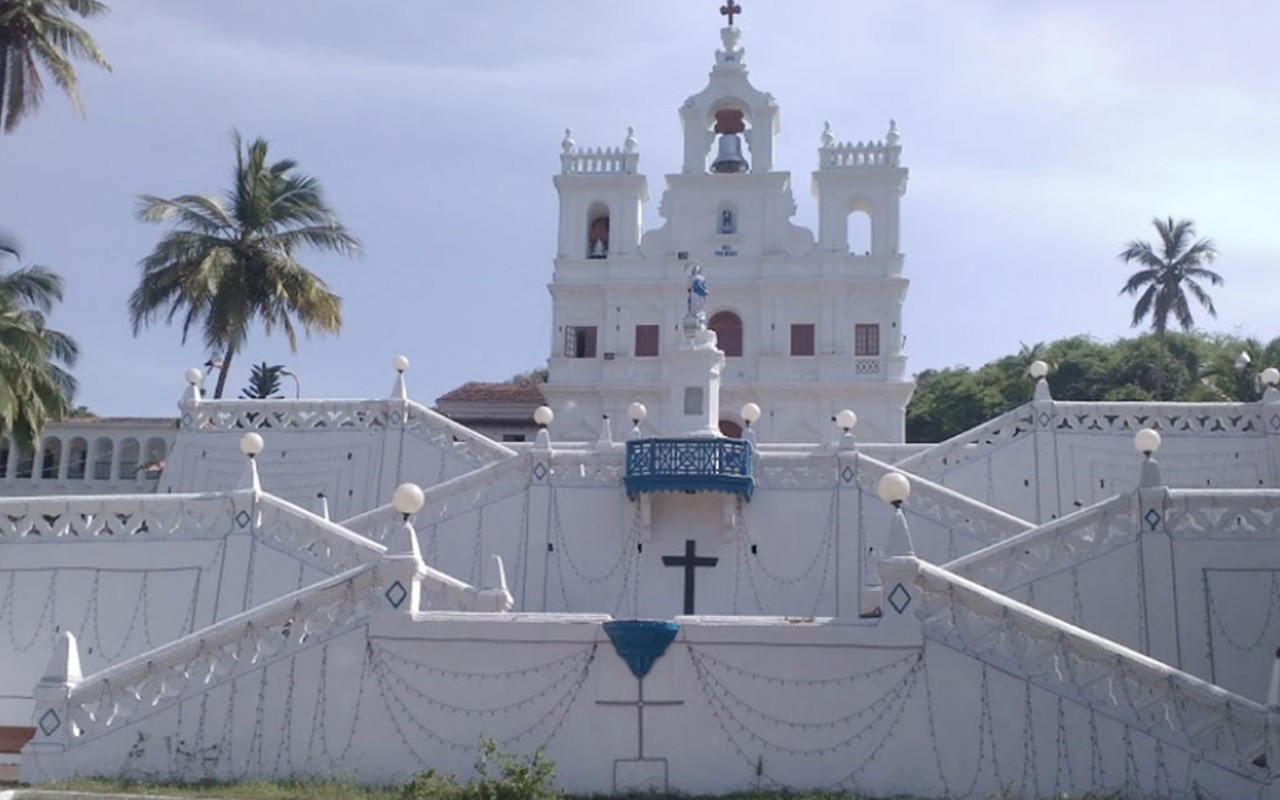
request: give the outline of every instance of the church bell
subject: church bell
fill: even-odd
[[[747,172],[750,166],[743,155],[742,150],[741,137],[736,133],[724,133],[719,136],[717,156],[711,165],[711,172],[722,174]]]

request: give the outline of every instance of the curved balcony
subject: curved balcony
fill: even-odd
[[[749,501],[754,491],[754,481],[752,473],[752,445],[745,440],[725,438],[648,438],[628,441],[625,483],[628,497],[632,499],[645,492],[680,491],[689,492],[710,491],[736,494]]]

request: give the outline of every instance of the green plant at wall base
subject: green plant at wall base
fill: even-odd
[[[441,774],[432,769],[417,774],[403,789],[402,800],[558,800],[561,796],[555,789],[553,784],[555,765],[540,751],[528,756],[521,756],[500,752],[495,741],[482,736],[479,747],[480,751],[475,764],[476,777],[462,784],[454,776]]]

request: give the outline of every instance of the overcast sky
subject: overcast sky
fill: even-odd
[[[281,339],[255,336],[232,373],[229,394],[243,387],[251,362],[285,363],[312,397],[384,396],[392,385],[391,356],[410,355],[409,391],[425,403],[468,379],[500,380],[544,362],[551,347],[549,282],[555,250],[557,199],[552,183],[565,126],[583,146],[618,145],[633,124],[652,197],[644,226],[655,227],[664,174],[680,169],[680,103],[703,88],[719,41],[719,0],[575,0],[428,2],[397,0],[114,0],[110,16],[88,23],[115,72],[79,67],[88,119],[80,121],[50,82],[43,111],[0,142],[0,227],[18,235],[29,260],[54,266],[67,278],[67,298],[53,322],[82,343],[80,402],[109,415],[174,414],[184,370],[208,357],[197,339],[182,347],[178,330],[158,326],[132,337],[125,307],[143,258],[163,230],[133,220],[136,194],[221,193],[232,169],[229,129],[269,138],[274,156],[293,158],[321,180],[344,222],[363,239],[368,254],[358,262],[312,257],[306,262],[345,299],[343,334],[303,341],[295,356]],[[1127,239],[1151,236],[1152,215],[1190,217],[1221,249],[1217,322],[1197,313],[1205,328],[1269,338],[1279,335],[1275,270],[1280,263],[1280,89],[1280,4],[1255,0],[918,1],[742,0],[743,42],[753,84],[775,95],[783,112],[777,166],[792,172],[800,225],[815,226],[816,208],[808,189],[824,120],[841,140],[882,138],[889,118],[897,118],[910,179],[901,222],[909,288],[904,322],[910,370],[983,362],[1035,342],[1086,332],[1104,340],[1127,334],[1131,301],[1116,295],[1128,271],[1115,257]]]

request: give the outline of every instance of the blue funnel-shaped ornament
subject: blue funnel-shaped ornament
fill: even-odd
[[[647,620],[621,620],[606,622],[603,626],[618,654],[627,664],[637,679],[643,679],[650,670],[654,662],[663,655],[679,630],[679,625],[673,621]]]

